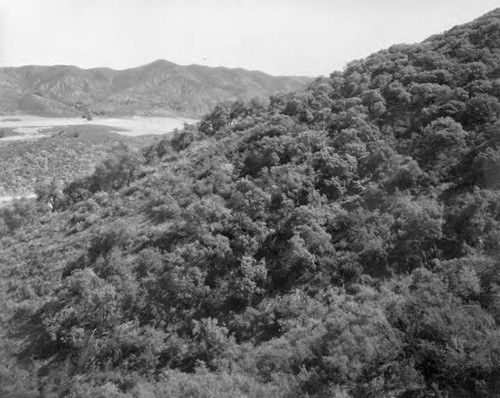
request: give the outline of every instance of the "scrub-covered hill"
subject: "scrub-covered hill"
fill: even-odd
[[[94,125],[90,126],[84,125],[80,126],[67,126],[54,129],[45,137],[35,140],[4,142],[0,142],[0,198],[6,196],[21,196],[33,193],[37,186],[46,182],[54,180],[65,183],[82,176],[90,174],[98,163],[105,159],[109,152],[121,145],[138,148],[159,140],[159,137],[152,136],[128,137],[114,133],[112,128]]]
[[[3,212],[1,307],[4,334],[2,380],[3,396],[37,396],[110,397],[492,397],[500,391],[500,179],[500,12],[500,8],[477,20],[416,45],[398,45],[348,65],[344,71],[314,82],[306,91],[272,96],[268,102],[240,102],[219,106],[198,124],[140,152],[122,150],[113,154],[89,176],[69,183],[62,191],[55,186],[41,187],[37,204],[18,202]]]

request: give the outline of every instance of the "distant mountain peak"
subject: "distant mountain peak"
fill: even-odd
[[[156,68],[173,67],[178,66],[180,66],[170,61],[163,59],[158,59],[156,60],[141,66],[135,68],[135,69],[140,68],[138,69],[145,68],[152,68],[150,67]]]

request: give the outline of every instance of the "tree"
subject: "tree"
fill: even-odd
[[[231,105],[228,103],[221,103],[217,104],[213,111],[207,115],[201,120],[200,125],[200,131],[208,136],[212,136],[220,130],[226,127],[228,127],[231,120]]]
[[[463,130],[461,124],[448,117],[444,118],[440,118],[432,122],[425,128],[421,137],[417,140],[415,156],[423,168],[438,179],[445,178],[450,178],[450,174],[457,165],[466,151],[467,147],[466,140],[468,136],[467,132]]]
[[[122,144],[115,147],[108,157],[100,164],[96,167],[91,179],[90,190],[94,192],[102,190],[117,190],[129,185],[137,175],[142,164],[144,164],[144,160],[141,154],[131,150]]]
[[[37,201],[47,206],[51,211],[55,211],[62,206],[64,200],[63,187],[62,181],[53,178],[50,183],[44,182],[38,184],[35,188],[35,194],[37,198]]]

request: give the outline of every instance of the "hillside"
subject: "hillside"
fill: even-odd
[[[241,101],[217,106],[195,126],[191,126],[141,151],[121,149],[102,162],[92,174],[67,184],[62,190],[52,184],[40,188],[37,202],[21,201],[2,211],[0,310],[4,338],[0,350],[0,394],[8,398],[45,396],[134,398],[139,397],[312,397],[357,398],[496,397],[500,387],[500,15],[500,9],[416,45],[397,45],[347,65],[345,70],[317,80],[302,92],[272,95],[268,101]]]
[[[80,116],[87,111],[94,114],[115,116],[132,115],[175,115],[197,117],[211,110],[216,103],[223,101],[267,96],[278,91],[290,91],[303,87],[313,79],[302,77],[274,77],[261,72],[240,69],[216,68],[194,65],[182,66],[163,60],[159,60],[143,66],[119,71],[107,68],[81,69],[74,66],[29,66],[0,68],[0,114],[30,114],[44,116]]]
[[[0,176],[0,198],[6,196],[19,196],[33,193],[36,187],[45,182],[54,180],[65,183],[92,173],[96,165],[103,161],[114,148],[124,145],[133,148],[139,148],[159,140],[161,137],[144,136],[133,138],[113,133],[113,129],[106,126],[91,125],[57,127],[52,131],[46,130],[50,136],[31,141],[0,142],[0,168],[2,172]]]

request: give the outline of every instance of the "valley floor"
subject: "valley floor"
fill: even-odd
[[[20,199],[24,198],[29,199],[34,198],[37,196],[35,194],[31,193],[29,194],[28,194],[20,196],[0,196],[0,208],[5,206],[7,205],[15,199]]]
[[[148,135],[153,134],[159,135],[171,132],[176,128],[180,128],[186,123],[192,123],[196,120],[181,118],[159,117],[147,117],[137,116],[126,118],[94,118],[91,122],[79,117],[61,118],[50,118],[38,116],[26,115],[13,115],[11,116],[6,116],[0,119],[0,131],[4,129],[10,132],[5,137],[0,139],[0,141],[6,141],[32,139],[41,138],[45,136],[47,131],[59,127],[80,125],[91,126],[96,125],[109,127],[115,132],[123,135],[132,136]]]

